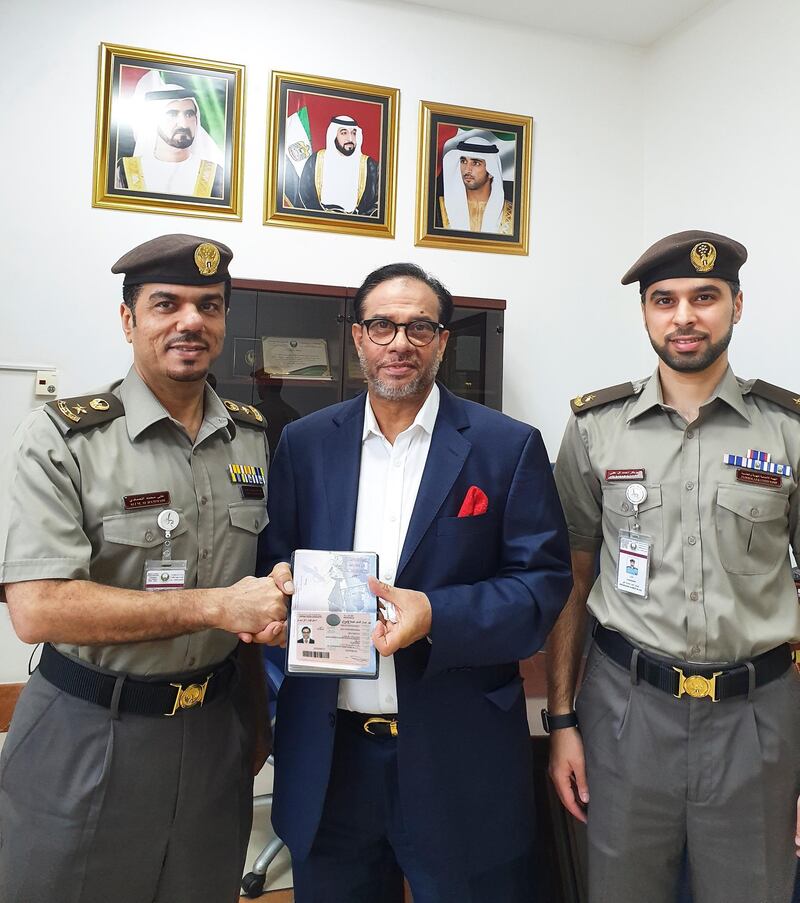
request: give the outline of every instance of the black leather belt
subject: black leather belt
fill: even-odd
[[[380,715],[368,714],[340,709],[337,712],[337,721],[345,726],[350,727],[374,737],[397,737],[399,732],[397,717],[393,715]]]
[[[127,713],[170,717],[185,709],[199,707],[223,695],[229,687],[236,669],[232,657],[201,671],[167,677],[152,681],[138,679],[127,675],[100,671],[65,656],[48,643],[44,645],[38,669],[44,678],[63,692],[103,707]]]
[[[678,698],[687,695],[692,698],[711,698],[713,702],[742,695],[747,695],[752,687],[756,688],[767,684],[784,674],[793,662],[792,652],[788,644],[781,645],[746,662],[740,662],[730,666],[715,666],[681,661],[659,660],[631,644],[619,633],[597,625],[595,632],[595,640],[602,651],[616,663],[627,670],[631,669],[633,657],[638,652],[636,663],[636,677]]]

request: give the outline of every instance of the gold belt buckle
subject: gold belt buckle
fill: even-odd
[[[398,725],[396,719],[388,719],[380,717],[373,717],[365,720],[363,727],[364,731],[371,736],[377,736],[368,728],[373,724],[386,724],[390,725],[390,734],[393,738],[398,736]]]
[[[192,708],[198,705],[202,707],[209,682],[214,673],[208,675],[202,684],[190,684],[185,687],[181,684],[177,683],[171,683],[170,686],[175,687],[177,692],[172,711],[163,713],[167,717],[171,717],[175,715],[179,708],[184,709]]]
[[[722,674],[722,671],[714,672],[711,678],[707,678],[700,675],[692,675],[686,676],[681,668],[673,666],[673,670],[677,672],[679,676],[679,682],[678,693],[673,695],[680,699],[684,694],[697,699],[710,697],[716,704],[719,700],[716,694],[716,678]]]

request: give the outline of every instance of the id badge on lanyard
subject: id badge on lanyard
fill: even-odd
[[[185,587],[187,560],[173,560],[171,552],[171,541],[172,531],[178,526],[180,518],[177,512],[172,509],[166,509],[159,514],[157,521],[158,525],[164,532],[165,536],[161,560],[152,559],[145,562],[144,586],[145,591],[159,591],[181,589]]]
[[[626,490],[626,497],[634,509],[633,530],[619,530],[616,587],[619,591],[647,598],[649,586],[649,576],[653,545],[653,538],[640,532],[639,517],[639,507],[647,497],[647,490],[643,485],[635,483],[628,486]]]

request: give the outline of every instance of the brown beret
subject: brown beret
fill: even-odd
[[[111,271],[116,274],[125,273],[124,285],[136,285],[148,283],[162,283],[180,285],[207,285],[230,281],[228,266],[232,258],[232,251],[224,244],[201,237],[183,234],[170,234],[153,239],[136,247],[124,255],[112,266]]]
[[[641,293],[654,283],[665,279],[709,277],[737,282],[739,269],[747,259],[747,250],[741,243],[720,234],[695,230],[689,230],[670,235],[653,244],[636,262],[621,279],[623,286],[639,280]]]

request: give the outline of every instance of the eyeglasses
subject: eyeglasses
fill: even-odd
[[[414,320],[407,323],[397,323],[384,318],[374,318],[361,321],[360,325],[366,329],[368,336],[373,343],[380,345],[390,345],[397,334],[398,329],[403,328],[409,342],[418,347],[422,347],[431,343],[438,330],[446,329],[443,324],[427,320]]]

